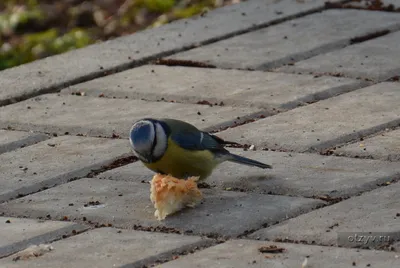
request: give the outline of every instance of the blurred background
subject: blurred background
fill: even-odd
[[[148,28],[157,27],[172,21],[197,15],[222,6],[241,2],[241,0],[91,0],[0,0],[0,71],[5,69],[46,57],[86,46],[93,43],[110,39],[129,34]]]

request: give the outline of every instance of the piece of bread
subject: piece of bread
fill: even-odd
[[[156,209],[154,216],[159,220],[163,220],[167,216],[176,212],[186,207],[194,207],[197,203],[201,201],[202,195],[197,186],[198,177],[191,177],[186,180],[176,178],[168,175],[156,174],[150,182],[151,186],[151,191],[150,198]]]
[[[50,251],[54,250],[53,246],[52,246],[48,244],[41,244],[39,245],[32,245],[25,249],[19,252],[14,255],[13,261],[24,260],[28,260],[32,258],[41,256]]]

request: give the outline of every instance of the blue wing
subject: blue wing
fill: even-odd
[[[171,135],[171,139],[181,147],[188,150],[209,150],[213,151],[226,152],[221,142],[221,139],[217,139],[213,136],[205,132],[197,131],[196,132],[190,131],[180,131]]]

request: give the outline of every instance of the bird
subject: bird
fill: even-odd
[[[157,173],[172,176],[179,179],[187,179],[190,177],[198,177],[199,182],[204,180],[211,175],[214,169],[223,162],[228,161],[240,164],[266,169],[272,169],[271,165],[266,164],[231,153],[223,147],[228,144],[238,144],[238,143],[224,140],[212,134],[200,130],[191,124],[180,120],[168,118],[154,119],[156,118],[143,118],[133,123],[129,133],[129,140],[135,156],[149,169]]]

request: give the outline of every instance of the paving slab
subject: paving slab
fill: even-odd
[[[356,195],[362,192],[374,189],[385,182],[400,180],[400,164],[381,161],[364,159],[350,159],[342,157],[328,156],[323,156],[316,154],[307,154],[261,151],[244,151],[240,149],[228,149],[232,152],[273,165],[273,170],[264,170],[227,162],[220,165],[206,181],[209,185],[224,189],[242,190],[247,192],[266,193],[283,195],[313,197],[317,196],[346,197]],[[100,173],[97,178],[132,182],[149,181],[155,174],[138,162]]]
[[[195,103],[207,101],[213,104],[222,102],[226,105],[248,107],[253,106],[267,108],[275,107],[282,108],[293,108],[305,103],[323,99],[358,88],[364,85],[363,81],[325,76],[316,77],[309,75],[293,75],[268,72],[230,70],[147,65],[66,88],[61,93],[68,94],[74,94],[83,92],[89,96],[102,96],[112,98],[123,98],[144,99],[153,101],[163,99],[167,101],[171,101]],[[131,79],[135,77],[140,77],[140,79]]]
[[[158,221],[154,216],[154,208],[150,200],[150,185],[147,183],[104,180],[93,178],[86,178],[53,188],[0,205],[0,211],[12,215],[25,215],[31,217],[50,217],[55,220],[66,216],[70,219],[80,221],[84,220],[100,224],[111,224],[116,227],[129,228],[140,226],[144,228],[162,226],[176,230],[196,234],[210,234],[229,237],[239,235],[247,231],[269,225],[306,212],[325,203],[319,200],[295,197],[255,194],[207,189],[203,191],[204,197],[203,203],[192,209],[187,209],[168,217],[163,221]]]
[[[39,133],[35,133],[18,131],[0,130],[0,154],[6,152],[34,144],[38,142],[43,141],[49,138],[47,135]]]
[[[246,107],[234,108],[226,106],[217,106],[184,104],[165,102],[150,102],[139,100],[113,99],[97,98],[82,96],[59,96],[56,94],[47,94],[8,106],[0,107],[0,125],[5,127],[9,126],[19,130],[30,130],[53,133],[62,134],[66,132],[70,134],[80,134],[90,136],[112,137],[116,135],[124,138],[128,138],[130,128],[135,121],[145,117],[156,117],[154,118],[167,117],[181,119],[191,123],[202,129],[214,129],[231,124],[236,119],[238,122],[246,120],[246,116],[261,113],[261,109]],[[28,109],[26,108],[30,106],[29,113],[20,113],[19,111]]]
[[[396,57],[400,52],[400,48],[398,45],[400,41],[400,32],[396,32],[387,35],[347,47],[343,49],[319,55],[303,61],[298,62],[293,66],[286,66],[275,70],[281,72],[309,73],[324,74],[331,74],[349,77],[357,77],[366,78],[378,81],[383,81],[400,74],[400,64]]]
[[[398,243],[393,244],[393,246],[392,246],[394,251],[399,252],[400,252],[400,242],[396,242]]]
[[[48,243],[62,238],[64,236],[68,236],[88,229],[88,227],[76,223],[56,221],[39,221],[35,219],[25,219],[9,217],[0,217],[0,258],[7,256],[22,250],[31,245],[36,245],[44,243]]]
[[[299,2],[291,0],[276,1],[272,0],[256,0],[229,6],[211,11],[202,16],[173,22],[160,27],[139,32],[130,35],[65,53],[6,70],[0,73],[0,79],[3,89],[0,94],[0,105],[8,104],[40,94],[53,92],[66,86],[99,77],[114,71],[123,70],[153,59],[207,43],[234,35],[258,27],[265,26],[277,21],[303,15],[323,8],[325,0],[308,0]]]
[[[25,261],[19,261],[15,262],[12,260],[13,256],[0,261],[0,266],[9,268],[38,267],[92,267],[94,266],[99,268],[120,267],[126,265],[130,267],[143,267],[148,263],[156,261],[159,258],[171,257],[174,254],[197,247],[211,244],[211,240],[193,236],[186,236],[174,234],[153,233],[147,232],[128,230],[120,230],[112,228],[100,228],[52,243],[54,250],[39,257]]]
[[[263,267],[275,268],[298,267],[308,268],[317,267],[331,268],[354,267],[373,267],[377,268],[398,267],[400,264],[400,260],[396,253],[373,250],[362,250],[315,246],[298,244],[276,243],[245,240],[230,240],[228,242],[214,246],[187,256],[184,256],[176,260],[162,264],[157,267],[164,268],[181,268],[185,267],[210,268],[231,268],[252,267],[256,268]],[[259,248],[264,246],[276,246],[284,249],[283,253],[260,253]],[[302,265],[307,257],[307,261],[306,265]]]
[[[385,160],[390,161],[400,161],[400,129],[392,131],[386,131],[376,136],[354,143],[336,149],[334,152],[337,155],[341,155],[355,157],[368,158]]]
[[[16,151],[5,153],[0,156],[1,169],[0,182],[0,202],[4,201],[34,192],[87,175],[91,170],[100,168],[120,158],[125,157],[130,154],[129,142],[125,140],[118,140],[82,137],[61,136]]]
[[[360,244],[353,240],[358,235],[369,233],[374,236],[376,234],[384,235],[400,241],[400,225],[399,208],[400,196],[399,198],[400,183],[395,183],[388,186],[380,188],[346,200],[324,208],[319,209],[286,221],[281,224],[257,231],[248,237],[258,239],[300,241],[307,243],[315,243],[321,245],[340,245],[346,247],[354,247],[363,246],[363,240]],[[365,246],[370,246],[369,242],[365,240]],[[353,237],[347,241],[348,236]]]
[[[187,51],[175,54],[169,57],[174,59],[199,61],[207,63],[223,68],[256,69],[267,70],[308,58],[319,54],[338,49],[350,44],[352,39],[358,37],[385,30],[400,30],[400,17],[394,13],[373,12],[364,10],[333,9],[292,20],[266,28],[241,35]]]
[[[333,147],[377,132],[386,128],[400,126],[400,83],[380,83],[374,85],[299,108],[263,119],[244,125],[228,129],[218,134],[221,138],[247,144],[254,144],[259,147],[289,150],[301,152],[308,151],[318,151]]]

